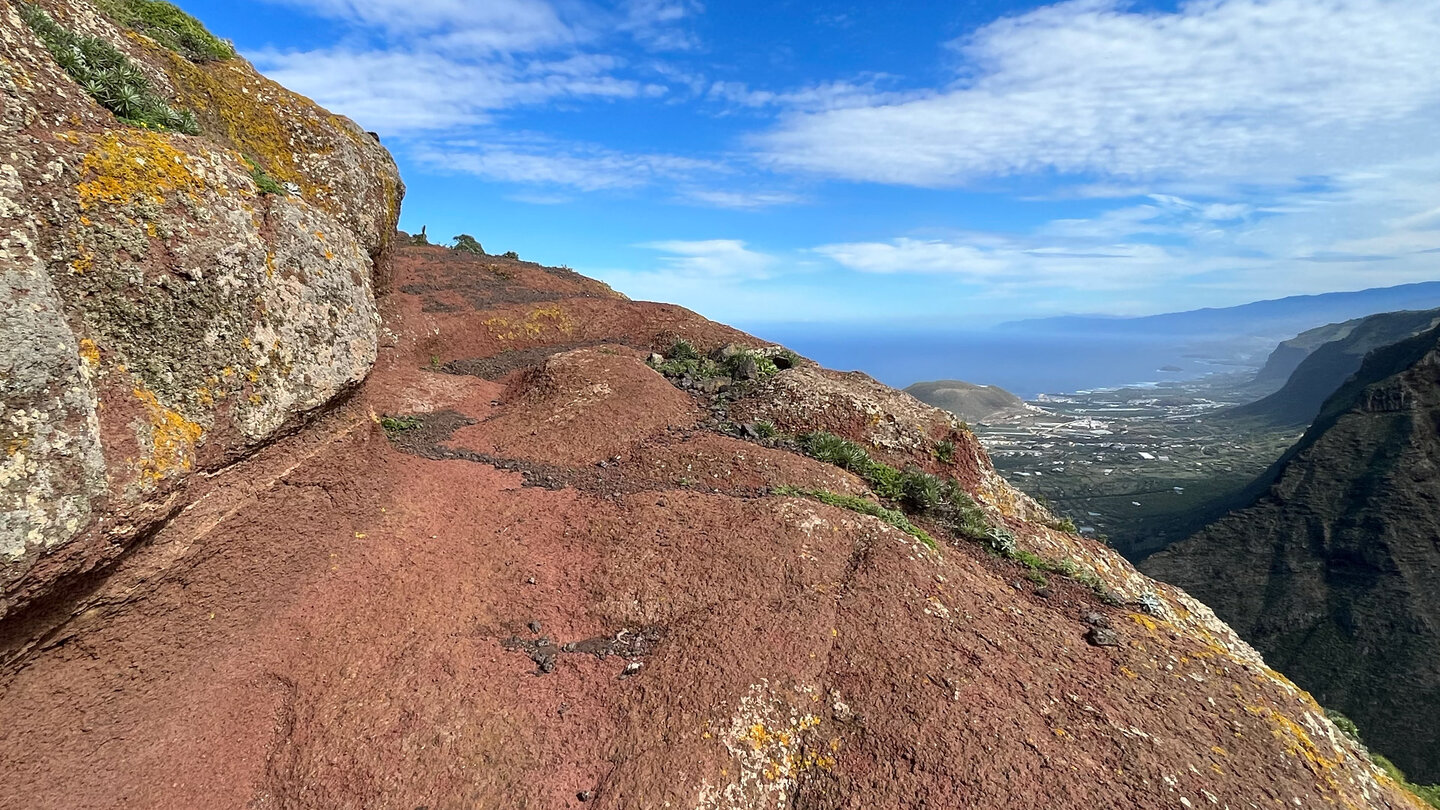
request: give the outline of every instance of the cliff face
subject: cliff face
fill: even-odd
[[[1269,475],[1270,488],[1252,505],[1226,517],[1142,564],[1147,573],[1188,587],[1265,653],[1266,657],[1329,705],[1353,717],[1370,741],[1419,781],[1440,781],[1440,732],[1433,721],[1440,711],[1440,472],[1440,330],[1432,330],[1371,354],[1353,378],[1328,401],[1311,430]]]
[[[353,124],[266,80],[237,56],[198,64],[81,1],[0,2],[0,438],[0,617],[29,604],[77,572],[102,569],[184,505],[193,474],[233,463],[293,427],[362,380],[375,360],[378,323],[374,295],[377,264],[392,237],[402,192],[396,168],[379,142]],[[154,117],[164,103],[174,127],[126,125],[101,100],[133,117]],[[105,0],[112,14],[139,5],[125,0]]]
[[[1277,426],[1309,425],[1326,401],[1359,368],[1368,352],[1400,341],[1433,328],[1440,322],[1440,310],[1382,313],[1342,324],[1336,324],[1306,333],[1278,347],[1256,382],[1273,366],[1283,366],[1286,357],[1291,357],[1305,341],[1331,337],[1299,359],[1279,390],[1257,401],[1228,411],[1228,416],[1256,418]]]

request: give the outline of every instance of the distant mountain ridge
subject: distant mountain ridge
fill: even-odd
[[[1440,488],[1440,326],[1367,354],[1358,370],[1325,403],[1304,437],[1250,488],[1250,501],[1192,536],[1145,560],[1140,567],[1152,576],[1181,585],[1204,600],[1279,667],[1324,703],[1354,717],[1370,741],[1418,779],[1440,780],[1440,728],[1432,721],[1440,712],[1440,502],[1434,495]]]
[[[1317,339],[1336,336],[1314,347],[1300,360],[1284,385],[1277,391],[1255,402],[1229,410],[1228,415],[1235,417],[1256,417],[1277,426],[1309,424],[1319,412],[1322,406],[1360,366],[1369,352],[1401,341],[1440,325],[1440,309],[1383,313],[1311,330],[1281,344],[1275,352],[1285,350],[1275,367],[1283,367],[1296,352],[1302,352]]]
[[[1340,322],[1388,311],[1440,308],[1440,280],[1389,287],[1272,299],[1226,308],[1209,308],[1139,317],[1119,317],[1086,315],[1064,316],[1007,322],[996,326],[1000,330],[1065,331],[1089,329],[1114,334],[1262,335],[1271,334],[1292,335],[1315,327],[1317,323]]]
[[[930,382],[919,382],[905,388],[905,392],[925,403],[943,409],[969,422],[982,422],[1002,413],[1023,411],[1026,407],[1024,402],[1017,396],[997,386],[980,385],[956,380],[942,380]]]

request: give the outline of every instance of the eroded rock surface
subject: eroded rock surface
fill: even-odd
[[[121,29],[84,0],[49,0],[34,4],[75,36],[100,38],[122,51],[160,96],[197,116],[198,137],[127,126],[83,91],[20,16],[20,3],[0,3],[0,445],[0,615],[18,610],[77,572],[104,566],[188,500],[181,491],[194,473],[230,463],[303,421],[364,379],[375,359],[379,321],[374,303],[377,265],[392,239],[402,188],[392,159],[370,134],[259,76],[242,58],[196,64],[133,31]],[[261,173],[289,187],[286,193],[262,193]]]
[[[1005,808],[1414,807],[1310,700],[1189,596],[1141,576],[1110,550],[1047,526],[1052,516],[997,477],[973,436],[950,417],[860,375],[834,374],[807,362],[722,393],[679,388],[647,365],[681,336],[701,351],[765,343],[675,307],[629,301],[568,272],[431,247],[399,250],[395,293],[383,301],[386,337],[374,372],[353,398],[320,421],[193,487],[193,504],[142,546],[5,669],[0,702],[0,758],[0,802],[39,807],[695,808],[986,807]],[[861,477],[797,453],[792,435],[823,428],[862,444],[877,461],[956,478],[1019,549],[1071,566],[1041,584],[1031,570],[916,514],[937,548],[882,520],[792,493],[867,494]]]

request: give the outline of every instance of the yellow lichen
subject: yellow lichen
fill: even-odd
[[[98,346],[94,341],[88,338],[84,338],[79,341],[79,352],[80,356],[86,363],[92,367],[98,367],[101,358]]]
[[[190,156],[173,146],[168,135],[143,130],[108,131],[81,163],[80,174],[86,178],[78,187],[81,208],[88,210],[100,205],[123,206],[145,201],[161,204],[166,202],[166,194],[181,193],[193,196],[204,189],[204,183],[191,169]]]
[[[142,476],[154,481],[160,481],[173,472],[189,471],[193,467],[196,447],[203,435],[202,427],[161,404],[154,394],[142,388],[135,388],[133,394],[142,403],[149,421],[151,451],[148,457],[142,459],[139,464]]]
[[[538,338],[552,330],[567,335],[573,333],[573,325],[565,311],[559,305],[534,309],[518,322],[504,317],[491,318],[483,322],[498,340],[507,341],[522,338],[532,339]]]

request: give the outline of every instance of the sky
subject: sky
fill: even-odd
[[[1061,313],[1144,314],[1440,279],[1440,0],[1196,0],[1189,2],[902,0],[884,3],[764,0],[179,0],[270,77],[377,132],[396,157],[409,188],[400,227],[442,240],[471,233],[492,253],[507,251],[603,279],[633,298],[675,302],[741,327],[813,323],[960,328]]]

